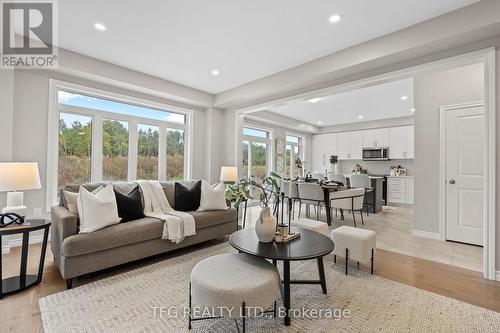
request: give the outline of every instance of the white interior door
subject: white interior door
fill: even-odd
[[[445,119],[446,133],[445,139],[446,159],[446,239],[472,244],[483,245],[484,191],[484,106],[476,106],[446,111]]]

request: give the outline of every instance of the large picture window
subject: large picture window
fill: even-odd
[[[188,144],[187,137],[189,130],[188,123],[189,110],[184,113],[152,108],[116,100],[108,99],[57,88],[58,139],[57,162],[57,178],[52,184],[56,185],[51,201],[57,196],[57,189],[71,184],[76,185],[88,182],[115,181],[130,181],[138,179],[165,180],[180,180],[190,177],[190,168],[187,162]]]

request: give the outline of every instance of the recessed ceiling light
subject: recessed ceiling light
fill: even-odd
[[[100,31],[104,31],[106,30],[106,26],[104,24],[100,23],[95,23],[94,26],[95,29]]]
[[[341,16],[340,14],[335,14],[331,16],[330,15],[329,22],[332,23],[336,23],[340,21],[342,17]]]
[[[403,100],[408,100],[408,96],[404,95],[402,97],[401,95],[401,100],[402,100],[405,101]]]
[[[415,112],[415,108],[411,108],[411,110],[410,110],[412,113]]]
[[[321,100],[323,99],[321,98],[317,97],[319,98],[312,98],[307,101],[314,104],[315,103],[317,103]]]
[[[318,121],[317,124],[320,125],[323,123],[320,121]]]
[[[218,76],[220,75],[220,71],[216,69],[212,69],[211,72],[212,75],[214,76]]]
[[[362,115],[358,115],[358,119],[362,119],[365,117]]]

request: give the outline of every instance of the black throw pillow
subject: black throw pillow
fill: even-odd
[[[199,208],[200,204],[201,194],[201,181],[197,181],[190,189],[180,183],[176,182],[175,185],[175,210],[182,211],[195,211]]]
[[[118,214],[121,219],[121,223],[127,222],[139,219],[144,218],[143,208],[140,190],[139,186],[136,186],[127,196],[114,190],[117,204]]]

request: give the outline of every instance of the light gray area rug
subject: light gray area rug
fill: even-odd
[[[320,285],[292,285],[292,307],[301,311],[289,327],[284,327],[282,319],[264,318],[252,318],[247,321],[247,332],[500,332],[500,314],[492,311],[354,270],[347,277],[343,273],[342,267],[327,261],[325,267],[329,295],[322,294]],[[44,329],[48,332],[187,332],[187,318],[182,315],[182,310],[188,303],[188,287],[189,275],[193,266],[202,259],[215,254],[235,252],[228,244],[222,244],[181,256],[172,258],[132,271],[42,298],[39,302]],[[212,319],[194,322],[192,332],[236,332],[235,321],[228,319]],[[317,279],[317,267],[315,261],[292,263],[292,279]],[[325,311],[321,318],[306,312],[311,309],[346,310],[350,311],[349,316],[333,319]],[[161,316],[158,306],[163,308]],[[308,315],[301,318],[300,313]]]

